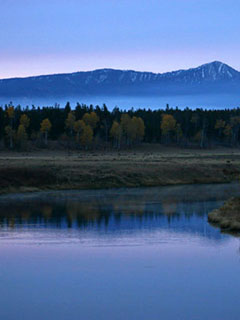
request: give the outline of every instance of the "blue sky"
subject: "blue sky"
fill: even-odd
[[[240,71],[240,43],[239,39],[240,23],[239,15],[240,9],[240,0],[234,0],[127,0],[0,0],[0,78],[64,72],[71,72],[83,70],[91,70],[104,67],[162,72],[197,66],[203,63],[217,60],[224,61]]]

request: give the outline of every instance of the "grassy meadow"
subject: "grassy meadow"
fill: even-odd
[[[167,185],[202,183],[214,183],[229,182],[238,179],[240,172],[240,150],[227,148],[223,148],[207,150],[195,149],[186,149],[169,147],[165,147],[159,144],[143,144],[134,150],[116,151],[76,151],[72,152],[48,150],[40,150],[29,153],[25,152],[3,151],[0,154],[0,193],[23,192],[27,192],[52,189],[93,189],[106,188],[156,186]]]

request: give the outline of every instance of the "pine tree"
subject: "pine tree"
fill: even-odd
[[[13,147],[13,140],[15,133],[15,129],[14,131],[10,125],[9,125],[5,127],[5,132],[7,136],[7,137],[9,140],[9,145],[12,150]]]
[[[9,125],[5,127],[5,132],[7,135],[9,139],[10,143],[10,147],[12,150],[13,146],[13,139],[15,132],[15,130],[13,128],[13,122],[15,114],[15,111],[13,106],[9,106],[6,111],[8,117],[10,121],[10,125]]]

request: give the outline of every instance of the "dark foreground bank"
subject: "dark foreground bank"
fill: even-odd
[[[155,149],[135,151],[100,153],[102,152],[76,153],[71,154],[51,152],[48,151],[36,153],[23,154],[17,153],[5,153],[0,156],[0,193],[24,192],[44,190],[83,189],[94,189],[128,187],[141,187],[186,184],[205,183],[224,183],[236,180],[240,173],[240,152],[228,149],[224,150],[190,150],[163,148],[156,146]]]
[[[208,221],[214,225],[218,226],[223,231],[236,232],[240,232],[240,197],[234,197],[236,198],[232,198],[225,202],[223,206],[218,209],[216,209],[209,213],[208,217]]]

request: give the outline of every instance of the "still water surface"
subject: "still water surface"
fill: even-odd
[[[4,196],[0,197],[0,319],[9,320],[24,320],[81,319],[85,320],[105,319],[142,319],[146,320],[165,319],[211,319],[224,320],[239,319],[240,311],[239,297],[240,291],[240,242],[238,238],[221,233],[207,223],[207,213],[222,204],[224,200],[239,193],[239,184],[229,185],[204,185],[115,190],[50,192],[34,194]]]

